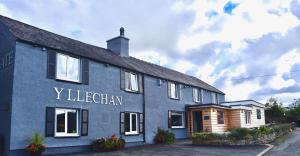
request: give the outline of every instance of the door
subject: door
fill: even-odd
[[[193,132],[201,132],[203,130],[202,115],[202,111],[194,111],[193,114]]]

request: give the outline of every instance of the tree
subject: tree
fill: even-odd
[[[272,97],[267,101],[266,105],[265,114],[266,122],[268,123],[281,122],[279,123],[286,122],[285,111],[283,107],[282,108],[282,103],[277,99]]]
[[[289,122],[293,122],[297,123],[298,127],[300,124],[300,105],[299,105],[297,106],[296,106],[292,108],[286,112],[286,115]]]

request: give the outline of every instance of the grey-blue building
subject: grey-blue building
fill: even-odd
[[[126,140],[128,146],[149,143],[153,143],[153,138],[158,127],[170,130],[175,133],[177,139],[188,138],[188,133],[186,119],[186,106],[216,103],[224,102],[224,93],[210,85],[194,77],[163,67],[134,58],[129,56],[129,39],[124,36],[124,29],[120,28],[120,36],[114,38],[107,41],[107,49],[87,44],[34,27],[6,17],[0,16],[0,121],[1,125],[0,133],[3,143],[2,151],[7,155],[22,155],[30,137],[36,132],[45,136],[45,143],[47,147],[46,153],[66,153],[89,150],[92,140],[114,134],[121,136]]]

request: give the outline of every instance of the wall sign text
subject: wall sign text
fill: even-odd
[[[109,105],[122,105],[122,96],[109,95],[109,94],[104,93],[100,93],[88,91],[84,91],[68,89],[54,87],[54,90],[56,94],[56,99],[59,100],[63,99],[64,97],[66,101],[80,102],[91,103]]]

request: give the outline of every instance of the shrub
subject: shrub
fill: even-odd
[[[96,151],[102,151],[100,152],[120,150],[124,148],[125,146],[125,140],[120,137],[121,138],[117,138],[116,135],[112,135],[111,137],[103,138],[94,140],[93,143],[93,150]]]
[[[164,130],[164,129],[159,128],[158,127],[157,132],[154,138],[154,142],[157,144],[165,143],[167,144],[171,144],[175,142],[175,134],[168,130]]]
[[[37,133],[35,133],[33,137],[32,136],[30,144],[26,147],[26,151],[33,155],[35,154],[39,154],[45,151],[46,147],[43,143],[44,138],[42,137]]]
[[[228,136],[230,138],[236,140],[248,139],[251,138],[251,130],[250,130],[246,128],[239,128],[232,130]]]

